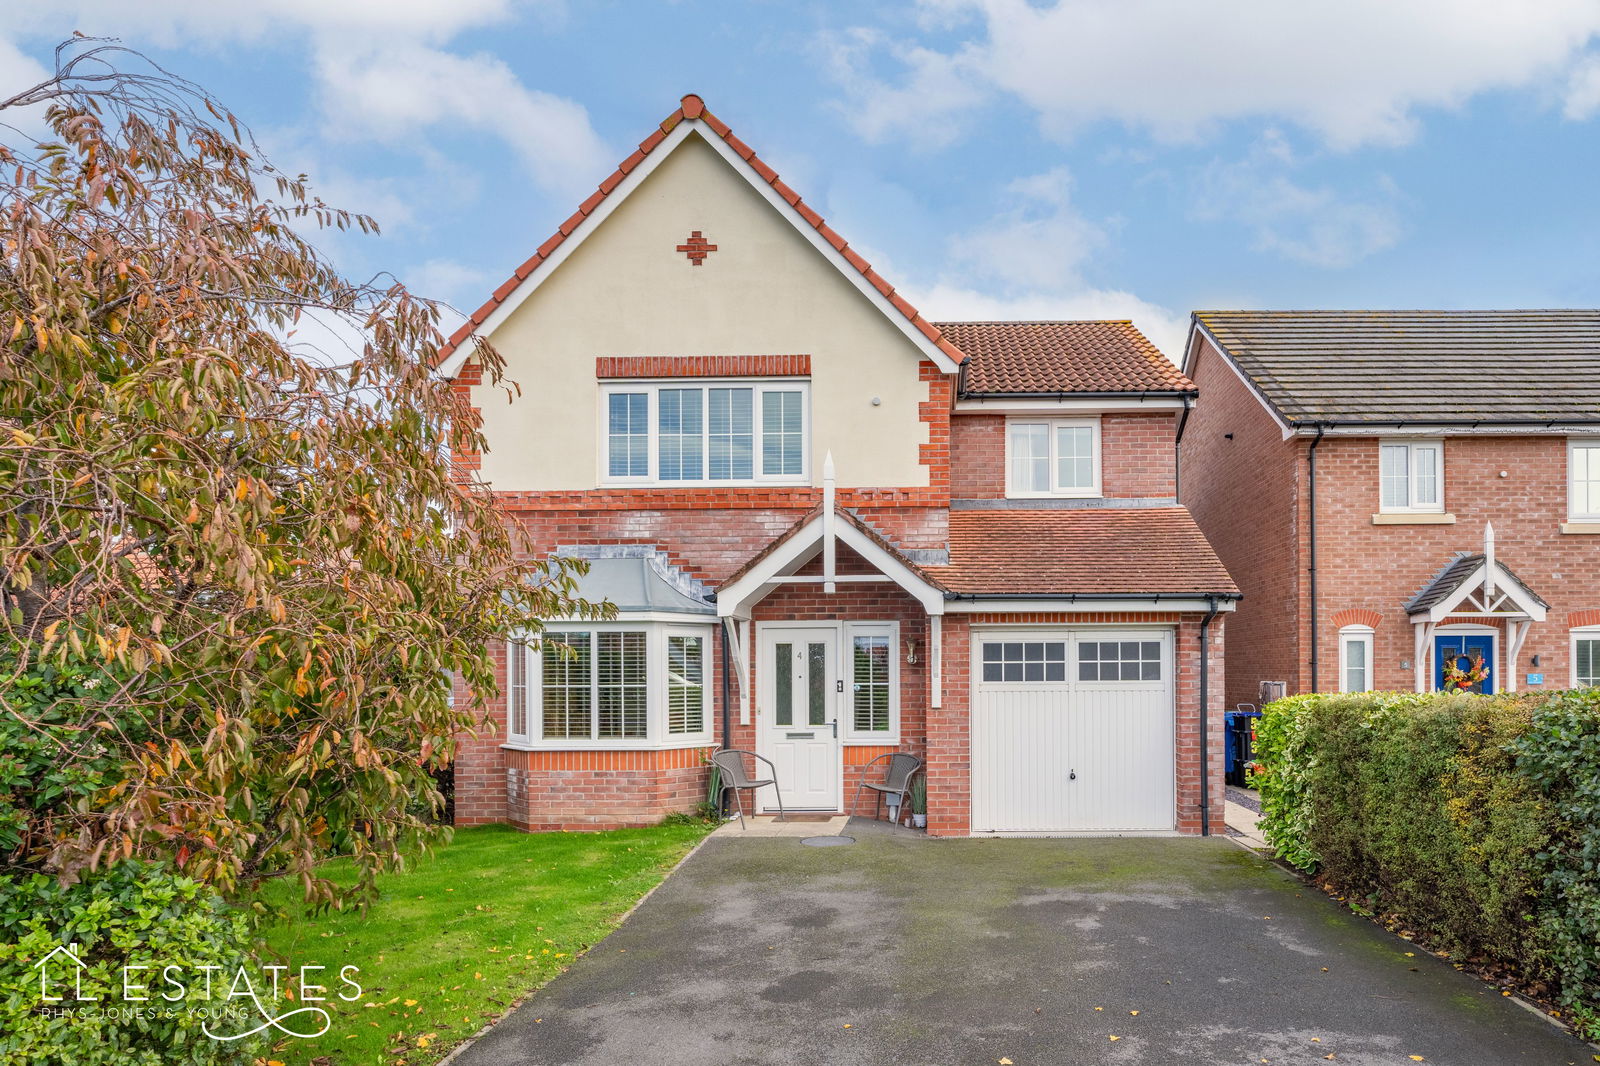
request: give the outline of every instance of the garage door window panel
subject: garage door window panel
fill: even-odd
[[[1137,682],[1162,680],[1162,646],[1159,640],[1120,640],[1116,641],[1082,641],[1078,647],[1078,680],[1094,682]]]
[[[1066,681],[1066,643],[1061,641],[1025,640],[984,642],[982,654],[982,678],[985,682],[1014,683],[1057,683]]]

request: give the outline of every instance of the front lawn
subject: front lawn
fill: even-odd
[[[269,906],[286,908],[292,918],[264,930],[268,947],[287,958],[291,975],[303,964],[321,965],[333,1026],[319,1039],[287,1039],[276,1045],[271,1058],[293,1066],[309,1066],[320,1058],[333,1066],[424,1066],[501,1014],[526,992],[548,981],[614,928],[623,913],[664,876],[708,830],[700,825],[667,825],[649,828],[580,834],[525,834],[500,825],[457,831],[452,843],[410,870],[380,879],[381,897],[370,909],[307,917],[298,906],[298,885],[272,884],[261,897]],[[340,967],[357,965],[364,993],[356,1004],[338,1000]]]

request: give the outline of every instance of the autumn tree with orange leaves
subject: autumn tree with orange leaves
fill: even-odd
[[[230,894],[263,874],[296,874],[313,897],[336,898],[314,866],[331,851],[353,855],[365,883],[432,834],[433,771],[451,757],[453,735],[471,724],[495,683],[490,642],[552,614],[583,614],[568,565],[522,563],[485,490],[451,470],[451,441],[484,449],[475,413],[432,371],[442,339],[439,308],[390,280],[355,282],[341,275],[303,235],[319,227],[374,229],[372,220],[323,205],[304,179],[274,171],[233,116],[203,91],[115,44],[79,39],[62,46],[53,78],[0,102],[0,744],[0,865],[14,874],[47,870],[66,879],[128,857],[166,861]],[[477,342],[486,381],[510,388],[494,350]],[[349,349],[303,342],[313,325],[319,337],[350,337]],[[452,705],[452,675],[475,695]]]

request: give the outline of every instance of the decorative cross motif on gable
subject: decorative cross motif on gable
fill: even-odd
[[[709,253],[717,250],[719,246],[710,243],[705,239],[701,231],[695,229],[685,243],[678,245],[675,250],[686,254],[692,265],[698,267],[707,257]]]

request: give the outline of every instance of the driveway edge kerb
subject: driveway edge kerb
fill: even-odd
[[[501,1013],[454,1048],[438,1062],[437,1066],[446,1066],[471,1047],[493,1028],[549,983],[529,990],[507,1005]],[[704,836],[688,852],[630,907],[623,913],[616,924],[618,928],[708,842],[715,833],[715,828]],[[592,945],[583,951],[574,955],[573,962],[586,955],[596,945]]]

